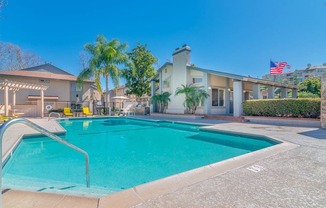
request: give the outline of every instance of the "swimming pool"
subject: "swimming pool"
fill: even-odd
[[[194,125],[160,121],[148,121],[124,118],[106,118],[104,119],[74,119],[64,120],[59,122],[68,132],[62,138],[86,151],[90,158],[90,167],[91,189],[85,189],[85,166],[84,157],[78,153],[57,142],[45,137],[35,137],[23,139],[5,166],[3,172],[3,184],[4,188],[30,189],[39,191],[64,190],[79,193],[84,191],[105,194],[115,192],[172,175],[237,156],[277,144],[277,142],[263,138],[247,136],[236,134],[219,133],[201,130],[199,125]]]

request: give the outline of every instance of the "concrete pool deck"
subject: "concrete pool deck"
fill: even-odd
[[[76,207],[80,208],[87,207],[91,208],[114,207],[325,207],[326,201],[326,130],[314,128],[290,127],[228,122],[213,120],[180,118],[176,117],[170,118],[164,116],[164,120],[201,123],[217,124],[209,128],[220,130],[264,135],[284,141],[282,145],[278,145],[231,159],[159,180],[117,193],[99,198],[93,197],[86,197],[11,190],[5,190],[3,194],[3,207]],[[37,120],[38,124],[55,131],[60,129],[44,120]],[[139,116],[135,118],[161,120],[160,116]],[[16,127],[11,133],[22,132],[24,127],[19,127],[19,132]]]

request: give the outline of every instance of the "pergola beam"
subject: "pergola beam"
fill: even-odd
[[[25,89],[42,90],[47,90],[48,86],[35,84],[30,83],[26,83],[14,81],[6,80],[7,79],[3,80],[0,80],[0,84],[1,88],[3,86],[8,86],[10,88]]]
[[[4,90],[4,105],[5,103],[4,110],[5,116],[9,116],[8,99],[8,92],[11,91],[13,92],[13,104],[15,107],[16,103],[16,92],[20,90],[20,89],[24,89],[39,90],[41,94],[41,116],[43,119],[44,115],[44,91],[48,89],[48,86],[35,84],[30,83],[26,83],[15,81],[13,81],[5,79],[6,80],[0,80],[0,90]]]

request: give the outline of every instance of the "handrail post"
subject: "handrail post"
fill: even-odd
[[[59,118],[61,117],[60,113],[55,112],[51,112],[48,117],[49,117],[48,120],[52,119],[51,118],[51,115],[58,115],[58,119]]]
[[[90,185],[89,164],[89,157],[87,152],[68,142],[55,135],[49,131],[38,125],[24,118],[16,118],[6,122],[0,126],[0,156],[1,154],[0,169],[0,208],[2,207],[2,164],[2,143],[4,134],[7,129],[12,125],[16,123],[20,123],[24,124],[37,131],[44,135],[49,137],[58,142],[63,144],[84,155],[85,159],[86,171],[86,184],[89,189]]]

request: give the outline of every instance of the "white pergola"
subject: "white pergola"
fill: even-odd
[[[26,83],[15,81],[4,79],[5,80],[0,80],[0,90],[4,90],[4,105],[5,109],[4,110],[5,116],[9,116],[8,99],[9,91],[12,91],[13,99],[13,104],[11,105],[15,106],[16,104],[16,92],[22,89],[38,90],[40,91],[41,101],[41,118],[45,117],[44,116],[44,91],[48,89],[48,86],[40,85],[38,84]]]

